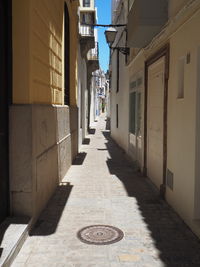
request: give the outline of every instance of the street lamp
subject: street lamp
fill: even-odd
[[[104,33],[105,33],[106,40],[110,48],[110,49],[117,50],[118,50],[125,55],[128,55],[130,50],[128,47],[112,47],[112,45],[114,42],[117,34],[117,30],[113,27],[109,27]],[[122,25],[125,26],[127,25]]]
[[[101,24],[88,24],[84,23],[84,25],[88,26],[97,27],[110,27],[104,32],[105,34],[106,40],[110,48],[110,49],[117,50],[124,54],[124,55],[128,55],[130,51],[131,50],[127,47],[112,47],[113,42],[114,43],[117,33],[116,27],[125,27],[128,25],[126,24],[107,24],[109,25]]]
[[[105,32],[105,34],[106,40],[108,44],[112,44],[115,40],[117,34],[117,30],[113,27],[109,27]]]

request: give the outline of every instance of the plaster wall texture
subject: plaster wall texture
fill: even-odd
[[[170,41],[171,50],[170,65],[168,109],[168,167],[174,174],[174,190],[167,189],[167,200],[193,228],[194,219],[199,219],[199,213],[195,208],[195,188],[200,176],[195,171],[195,164],[199,165],[196,156],[196,148],[197,134],[199,138],[196,126],[197,121],[196,110],[198,103],[196,103],[197,95],[199,88],[197,82],[199,69],[197,68],[198,64],[198,48],[200,45],[200,38],[198,33],[198,29],[200,21],[200,12],[198,12],[181,28],[173,35]],[[180,58],[184,58],[184,98],[178,98],[178,66]],[[190,62],[187,64],[186,58],[188,53],[190,54]],[[196,187],[196,194],[200,193]],[[186,38],[186,36],[190,36],[190,38]],[[197,208],[199,210],[199,204]]]
[[[94,80],[92,77],[91,82],[91,86],[90,90],[91,98],[90,115],[90,124],[92,125],[94,123],[95,119],[95,110],[96,102],[95,100],[96,92],[95,92],[96,90],[94,82]]]
[[[111,134],[113,139],[128,153],[129,123],[129,80],[128,69],[126,65],[125,57],[126,56],[119,52],[119,73],[117,70],[117,50],[113,50],[112,57],[112,65],[111,67],[112,71],[111,92],[110,96],[111,100]],[[115,15],[115,20],[114,20],[116,24],[122,24],[126,23],[126,15],[128,10],[127,1],[123,2],[124,1],[118,1],[120,2],[115,4],[118,6],[118,11]],[[123,27],[119,27],[117,35],[113,44],[113,47],[124,47],[126,42],[126,35]],[[118,103],[118,129],[116,126],[116,106]],[[119,90],[117,93],[117,71],[119,74]]]
[[[136,161],[140,170],[143,170],[144,164],[144,149],[143,151],[144,143],[144,96],[145,98],[144,92],[145,80],[144,73],[144,69],[145,55],[144,50],[141,50],[141,51],[128,66],[129,70],[129,84],[139,78],[142,78],[142,84],[139,89],[139,91],[141,94],[141,108],[140,106],[141,114],[141,122],[140,120],[141,126],[140,124],[141,130],[141,136],[139,141],[140,143],[138,148],[139,150],[134,153],[131,149],[131,137],[129,134],[129,148],[128,153],[133,160]],[[135,140],[136,144],[137,140]]]
[[[68,129],[65,125],[69,124],[69,110],[66,106],[34,105],[13,105],[10,110],[10,179],[11,203],[13,215],[24,215],[34,217],[38,215],[44,207],[58,184],[62,179],[71,165],[71,135]],[[23,127],[23,135],[21,130]]]
[[[13,84],[15,85],[13,89],[13,102],[17,104],[34,103],[51,104],[64,104],[64,34],[64,0],[53,1],[41,0],[34,0],[20,1],[14,0],[13,3]],[[76,105],[77,94],[76,89],[76,78],[77,42],[78,38],[77,29],[77,2],[71,4],[67,1],[70,23],[70,47],[74,47],[70,51],[70,104]]]
[[[79,151],[87,132],[87,70],[86,59],[82,57],[81,52],[81,48],[79,45],[78,54],[78,99],[79,119],[78,123],[79,133]]]
[[[127,152],[128,152],[128,142],[129,120],[129,105],[126,103],[129,103],[129,85],[128,70],[124,64],[125,56],[121,54],[119,55],[121,64],[119,64],[119,90],[120,91],[116,92],[117,88],[117,54],[116,50],[113,54],[112,59],[112,78],[111,87],[112,85],[111,92],[111,135],[114,140]],[[116,126],[116,106],[118,103],[118,129]]]
[[[146,59],[153,55],[156,51],[166,43],[170,43],[170,68],[168,86],[168,116],[167,125],[168,129],[167,134],[167,168],[174,174],[173,191],[167,185],[166,192],[166,200],[177,212],[196,234],[200,236],[200,226],[199,222],[200,216],[200,208],[199,203],[200,193],[199,186],[200,182],[199,157],[199,153],[200,149],[199,144],[199,117],[198,113],[200,104],[198,99],[199,93],[199,80],[198,76],[199,70],[199,56],[200,38],[198,32],[198,28],[200,24],[200,9],[199,8],[191,14],[189,8],[184,15],[185,17],[176,18],[174,27],[171,23],[165,31],[165,35],[160,35],[152,41],[151,45],[144,49],[144,56],[142,60],[142,53],[138,54],[129,66],[130,74],[138,71],[144,64]],[[179,79],[183,79],[184,95],[182,98],[178,96]],[[183,77],[180,77],[179,64],[182,59],[184,67]],[[187,16],[187,12],[189,12],[192,16]]]
[[[71,146],[72,160],[74,160],[78,152],[78,107],[76,106],[70,106],[70,122],[71,138]]]
[[[65,63],[70,65],[70,108],[64,105],[64,37],[64,0],[52,1],[54,0],[13,0],[13,104],[10,108],[10,184],[11,210],[14,215],[24,215],[29,216],[35,219],[44,207],[58,184],[64,176],[77,152],[78,127],[77,122],[77,49],[78,38],[77,29],[78,27],[77,20],[78,1],[66,1],[69,13],[70,35],[70,61]]]

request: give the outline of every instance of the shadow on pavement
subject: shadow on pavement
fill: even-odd
[[[137,200],[140,211],[144,221],[150,231],[153,240],[153,244],[160,252],[158,257],[161,259],[165,266],[170,267],[185,267],[200,266],[200,245],[199,240],[190,230],[173,210],[169,206],[167,203],[160,198],[159,194],[151,184],[148,179],[135,172],[131,162],[125,157],[123,152],[110,137],[110,133],[106,131],[102,131],[103,134],[107,140],[106,146],[110,155],[110,159],[107,159],[107,165],[110,173],[116,176],[123,184],[127,192],[128,196],[133,197]],[[148,241],[144,246],[149,246]]]
[[[74,160],[72,164],[73,165],[82,165],[86,157],[87,153],[83,152],[82,152],[78,153],[78,154]]]
[[[73,186],[66,182],[67,183],[62,182],[57,188],[53,196],[48,203],[44,210],[40,216],[33,229],[30,233],[31,236],[41,236],[50,235],[54,233],[55,233],[56,229],[61,217],[64,208],[66,204],[72,190]]]

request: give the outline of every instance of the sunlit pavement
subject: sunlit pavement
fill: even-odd
[[[103,267],[135,266],[148,267],[166,266],[173,267],[200,266],[200,244],[198,240],[167,204],[159,198],[158,194],[148,180],[135,171],[123,152],[111,139],[106,127],[105,117],[102,116],[92,132],[85,141],[80,154],[68,172],[63,182],[58,188],[37,223],[31,235],[26,241],[12,266],[17,267],[27,266],[84,267],[98,266]],[[77,232],[83,227],[100,224],[111,225],[121,229],[125,236],[121,241],[108,245],[91,245],[83,243],[77,238]]]

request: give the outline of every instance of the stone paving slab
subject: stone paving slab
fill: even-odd
[[[158,193],[148,180],[135,171],[134,166],[128,161],[123,152],[111,139],[109,132],[105,130],[105,120],[102,116],[96,126],[96,133],[88,136],[89,142],[82,146],[83,159],[79,157],[72,166],[39,219],[12,266],[17,267],[29,266],[46,267],[95,267],[131,267],[135,266],[146,267],[185,267],[200,266],[200,245],[199,240],[167,204],[159,197]],[[125,236],[120,242],[105,246],[89,245],[81,242],[76,235],[81,228],[95,224],[102,224],[111,225],[119,228],[123,231]]]
[[[0,266],[5,267],[10,266],[11,263],[15,257],[22,246],[28,234],[28,228],[29,218],[19,217],[8,217],[0,226]]]

